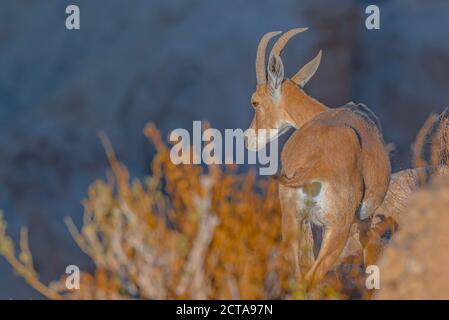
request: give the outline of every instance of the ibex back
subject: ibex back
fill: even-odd
[[[276,138],[289,127],[297,129],[284,146],[281,157],[282,169],[279,175],[279,193],[283,217],[283,236],[287,239],[296,239],[292,244],[297,273],[301,277],[308,270],[305,278],[312,286],[324,276],[333,266],[345,246],[351,225],[355,221],[359,222],[361,230],[367,230],[373,212],[382,202],[389,184],[390,170],[389,158],[384,146],[379,123],[374,114],[366,106],[352,103],[340,108],[331,109],[309,96],[302,89],[318,68],[321,58],[321,52],[290,79],[285,79],[283,65],[280,55],[288,40],[296,34],[306,30],[306,28],[298,28],[284,33],[273,46],[267,67],[268,75],[265,70],[265,52],[269,40],[281,32],[271,32],[264,35],[259,43],[256,60],[257,88],[251,99],[251,103],[255,110],[255,115],[247,134],[247,147],[251,150],[259,150],[269,141]],[[270,133],[259,129],[279,129],[277,134]],[[365,243],[362,231],[361,242]]]

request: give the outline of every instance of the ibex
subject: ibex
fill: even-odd
[[[296,129],[283,148],[281,156],[282,169],[279,175],[279,194],[282,212],[282,232],[285,239],[290,235],[302,237],[305,241],[293,241],[292,245],[298,277],[304,278],[311,287],[320,280],[334,265],[345,246],[351,225],[356,221],[360,224],[360,229],[366,230],[373,212],[381,204],[389,185],[390,171],[389,157],[385,149],[380,127],[377,118],[366,106],[351,103],[343,107],[331,109],[306,94],[303,88],[316,71],[321,59],[321,52],[289,79],[284,79],[284,68],[280,55],[289,39],[308,28],[297,28],[284,33],[273,46],[269,58],[266,75],[265,64],[265,53],[269,40],[282,32],[269,32],[262,37],[258,46],[256,60],[257,87],[251,98],[255,114],[246,136],[246,147],[251,150],[259,150],[268,142],[276,138],[288,128],[292,127]],[[278,129],[277,134],[267,134],[259,129]],[[304,233],[311,233],[313,237],[307,237]],[[308,263],[299,262],[310,258]]]

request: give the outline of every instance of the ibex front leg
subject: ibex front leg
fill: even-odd
[[[313,287],[318,282],[323,279],[327,272],[332,268],[342,252],[347,242],[351,224],[349,223],[345,224],[334,221],[324,227],[324,233],[321,247],[318,255],[312,267],[307,274],[306,278],[309,288]]]

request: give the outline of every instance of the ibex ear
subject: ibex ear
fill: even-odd
[[[267,78],[269,88],[273,97],[277,97],[280,95],[281,87],[282,82],[284,78],[284,69],[283,64],[281,59],[278,55],[274,54],[270,56],[267,68],[268,74]]]
[[[315,73],[317,70],[321,61],[322,51],[320,50],[317,56],[299,70],[291,79],[294,82],[301,87],[301,88],[305,86],[305,85]]]

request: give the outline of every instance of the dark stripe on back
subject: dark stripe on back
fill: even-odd
[[[371,125],[376,127],[379,131],[381,133],[382,133],[382,129],[381,124],[378,118],[371,109],[370,109],[365,105],[361,103],[355,104],[357,103],[351,102],[344,106],[362,118]]]
[[[356,128],[353,127],[349,125],[345,125],[352,130],[357,138],[360,148],[362,148],[362,139],[361,135]]]

